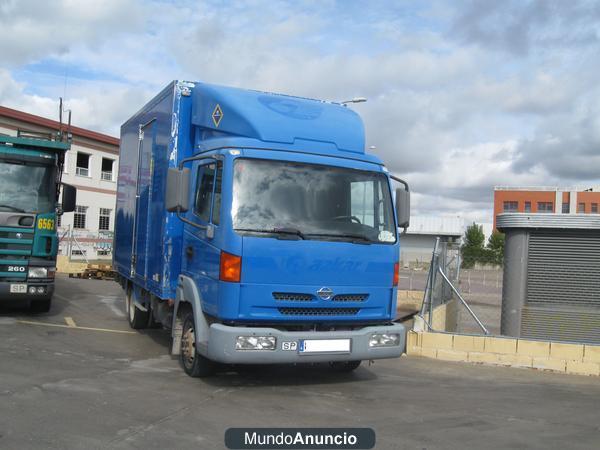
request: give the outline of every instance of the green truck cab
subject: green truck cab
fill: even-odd
[[[73,211],[75,207],[76,189],[72,186],[61,183],[65,154],[70,148],[70,141],[63,142],[61,134],[47,135],[42,138],[32,133],[19,132],[17,136],[0,136],[0,306],[4,303],[13,303],[27,304],[36,312],[49,312],[54,291],[54,281],[58,248],[57,219],[62,213]],[[58,201],[62,185],[62,203]]]

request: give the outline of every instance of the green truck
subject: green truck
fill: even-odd
[[[72,186],[61,183],[65,153],[70,149],[70,141],[64,139],[62,133],[45,135],[19,131],[16,137],[0,135],[0,305],[10,303],[27,304],[34,312],[46,312],[50,310],[53,293],[58,246],[57,219],[61,214],[75,210],[76,189]],[[59,203],[59,195],[62,188],[62,202]]]

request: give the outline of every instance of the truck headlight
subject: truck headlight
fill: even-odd
[[[236,338],[236,342],[235,346],[236,350],[275,350],[277,341],[275,336],[239,336]]]
[[[400,335],[395,333],[378,333],[370,336],[369,342],[369,347],[382,347],[395,346],[399,345],[400,339]]]
[[[48,276],[48,268],[44,267],[29,267],[28,272],[28,277],[31,278],[47,278]]]

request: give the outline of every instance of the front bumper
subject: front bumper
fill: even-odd
[[[21,281],[0,281],[0,301],[5,302],[23,302],[33,300],[45,300],[51,298],[54,292],[54,280],[47,280],[45,281],[35,280]],[[27,291],[24,293],[12,293],[10,287],[14,284],[23,284],[27,285]],[[33,294],[29,293],[29,288],[31,286],[37,287],[41,286],[45,288],[45,293],[41,294]]]
[[[199,352],[213,361],[229,364],[267,364],[290,363],[307,363],[339,361],[370,360],[399,357],[405,349],[405,338],[406,334],[404,326],[396,324],[377,326],[368,326],[360,329],[349,331],[322,331],[318,332],[286,331],[270,328],[233,327],[220,324],[210,325],[208,345],[198,343],[197,347]],[[282,342],[297,342],[300,349],[300,341],[305,339],[351,339],[350,351],[345,353],[318,353],[302,354],[297,350],[282,350]],[[273,336],[277,338],[277,345],[275,350],[235,350],[236,337],[241,336]],[[377,333],[398,333],[400,337],[399,345],[386,347],[369,347],[369,339],[371,335]]]

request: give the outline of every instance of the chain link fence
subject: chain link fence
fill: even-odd
[[[399,289],[423,292],[423,302],[421,312],[428,312],[431,290],[431,306],[435,308],[455,298],[458,304],[457,332],[471,334],[484,334],[482,329],[453,291],[450,282],[455,287],[475,315],[492,335],[499,335],[502,293],[503,273],[501,267],[490,267],[470,269],[461,269],[460,246],[456,244],[440,241],[437,248],[437,256],[433,256],[430,264],[426,267],[401,270]],[[450,284],[438,273],[440,268],[448,279]],[[434,267],[433,284],[430,267]]]

